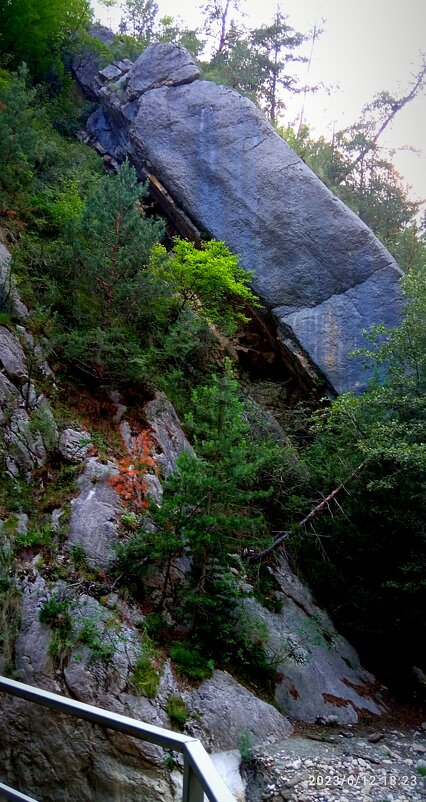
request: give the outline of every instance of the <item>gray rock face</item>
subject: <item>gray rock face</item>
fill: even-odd
[[[74,56],[72,62],[72,68],[79,76],[79,81],[86,95],[93,100],[97,100],[98,92],[102,84],[102,80],[99,76],[98,72],[100,68],[101,58],[98,52],[96,52],[88,45],[81,53]],[[107,45],[113,41],[114,37],[114,33],[109,29],[101,25],[93,25],[90,30],[90,34],[95,38]]]
[[[0,362],[4,372],[0,372],[0,425],[2,429],[3,455],[8,473],[16,477],[22,474],[29,480],[33,469],[42,466],[46,458],[47,451],[55,445],[58,431],[49,406],[43,395],[38,396],[34,387],[28,380],[28,366],[23,349],[18,339],[6,327],[0,327]]]
[[[102,91],[102,106],[89,120],[89,130],[112,156],[129,156],[143,178],[153,173],[193,222],[211,236],[224,241],[239,256],[243,267],[253,272],[253,287],[276,319],[284,348],[294,356],[303,370],[324,378],[332,390],[362,389],[367,379],[359,362],[350,360],[349,352],[363,345],[363,329],[374,323],[396,324],[401,320],[402,300],[399,283],[401,273],[393,258],[357,216],[335,197],[274,131],[257,108],[233,90],[197,79],[196,66],[180,47],[152,45],[142,54],[126,78],[128,85],[121,95],[104,85]]]
[[[44,802],[54,799],[60,802],[137,802],[142,799],[146,802],[172,802],[169,776],[164,766],[163,752],[158,748],[50,711],[6,696],[1,699],[0,740],[2,759],[2,780]],[[23,581],[22,626],[16,646],[16,664],[21,680],[55,692],[70,694],[75,697],[160,726],[166,726],[166,715],[147,699],[129,694],[127,688],[139,647],[139,636],[132,626],[123,624],[91,597],[81,596],[73,612],[77,629],[86,618],[95,623],[103,641],[113,646],[114,653],[110,663],[93,660],[87,647],[75,647],[65,659],[61,670],[55,671],[49,651],[52,629],[39,621],[40,609],[53,591],[36,571]]]
[[[83,430],[65,429],[61,434],[59,440],[58,449],[61,455],[67,460],[74,463],[78,463],[84,460],[91,446],[91,438],[89,433]]]
[[[275,699],[279,709],[291,718],[314,723],[318,717],[328,718],[333,715],[340,724],[356,723],[363,715],[380,716],[385,708],[380,695],[380,688],[373,676],[362,668],[358,655],[345,639],[336,632],[328,615],[316,605],[309,590],[290,569],[286,561],[282,557],[280,569],[275,573],[282,592],[283,607],[280,613],[270,612],[252,599],[245,601],[245,608],[253,633],[267,631],[267,651],[280,677],[275,690]]]
[[[17,338],[13,336],[7,328],[0,326],[0,364],[9,378],[16,381],[21,385],[27,380],[28,374],[28,370],[24,352]]]
[[[46,458],[46,449],[41,434],[33,430],[31,423],[31,417],[25,409],[21,408],[16,408],[11,414],[4,431],[4,440],[7,447],[6,464],[8,470],[10,474],[16,477],[22,472],[28,480],[30,479],[33,469],[42,466]]]
[[[175,410],[173,406],[162,393],[158,393],[152,401],[148,402],[145,408],[145,412],[147,419],[150,424],[156,442],[158,447],[158,452],[155,457],[157,464],[161,466],[166,475],[170,473],[175,469],[177,459],[185,450],[193,452],[183,431]]]
[[[10,265],[11,261],[11,255],[5,246],[1,241],[1,229],[0,232],[0,309],[10,309],[16,318],[24,319],[28,314],[28,310],[21,300],[11,273]]]
[[[117,469],[114,463],[103,464],[95,457],[89,457],[83,474],[79,477],[78,482],[80,493],[78,497],[72,501],[72,509],[68,542],[69,546],[76,544],[82,545],[88,558],[99,567],[107,568],[114,556],[113,545],[123,510],[119,497],[109,482],[110,478]]]
[[[185,49],[171,44],[154,43],[142,53],[128,73],[127,95],[130,100],[137,98],[148,90],[162,86],[177,86],[189,83],[200,77],[200,72],[193,59]]]
[[[215,671],[211,678],[203,683],[199,688],[191,692],[189,699],[189,707],[193,710],[198,708],[203,713],[199,726],[203,737],[210,745],[214,751],[235,748],[239,743],[241,737],[250,732],[254,742],[261,742],[272,738],[281,739],[288,737],[292,731],[292,727],[288,720],[271,705],[259,699],[242,686],[225,671]]]

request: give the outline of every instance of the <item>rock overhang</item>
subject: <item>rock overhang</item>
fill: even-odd
[[[201,231],[224,242],[240,257],[241,266],[253,273],[252,286],[273,316],[284,349],[289,347],[300,367],[323,379],[331,392],[361,391],[369,380],[362,364],[350,354],[367,343],[362,333],[379,322],[391,328],[402,321],[403,299],[400,283],[401,271],[392,256],[362,221],[330,192],[276,132],[253,103],[230,88],[200,79],[197,65],[183,48],[159,43],[150,45],[120,79],[104,83],[98,94],[102,105],[89,120],[89,130],[113,157],[130,158],[142,180],[151,173],[161,182],[174,201]]]

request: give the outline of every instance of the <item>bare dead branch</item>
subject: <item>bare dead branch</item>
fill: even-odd
[[[309,512],[310,513],[297,524],[299,528],[304,528],[307,524],[312,525],[312,518],[327,508],[333,518],[333,514],[330,505],[331,502],[336,500],[336,496],[343,490],[347,492],[346,484],[359,476],[366,466],[367,462],[365,461],[352,471],[348,478],[337,487],[326,497]],[[290,532],[282,531],[271,545],[262,551],[253,553],[247,555],[246,559],[250,562],[261,560],[268,556],[280,546],[285,540],[289,538]],[[336,502],[339,508],[341,509],[340,503]]]
[[[345,179],[375,146],[385,130],[395,118],[396,114],[417,96],[418,93],[423,89],[426,77],[426,58],[424,57],[422,65],[417,73],[414,77],[414,82],[410,90],[403,96],[396,100],[391,104],[389,112],[373,136],[360,151],[358,155],[339,176],[336,183],[341,184]]]

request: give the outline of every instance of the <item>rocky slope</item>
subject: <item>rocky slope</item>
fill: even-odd
[[[0,327],[0,423],[4,464],[3,481],[26,500],[26,512],[5,516],[0,525],[0,538],[4,585],[0,590],[0,605],[4,629],[1,643],[0,670],[27,682],[163,726],[171,726],[167,713],[170,696],[180,698],[188,712],[184,730],[201,738],[211,751],[234,750],[244,735],[260,745],[289,736],[293,728],[286,716],[312,722],[319,716],[333,716],[341,723],[355,722],[363,712],[378,717],[385,710],[378,685],[361,666],[358,658],[283,559],[276,576],[283,605],[281,613],[272,613],[250,598],[246,610],[254,632],[259,624],[268,629],[268,653],[276,668],[275,707],[258,698],[227,673],[216,670],[211,677],[196,687],[181,679],[168,659],[158,664],[159,685],[150,699],[137,684],[135,673],[144,648],[144,610],[120,595],[108,574],[125,509],[112,479],[120,469],[116,458],[102,455],[93,444],[95,436],[80,420],[65,423],[55,415],[48,397],[55,395],[54,378],[37,344],[25,329],[25,311],[16,295],[12,324]],[[22,701],[1,698],[0,739],[2,754],[2,779],[43,800],[137,800],[172,800],[180,783],[180,772],[165,764],[162,751],[35,708]],[[190,448],[171,403],[160,394],[146,404],[139,422],[126,419],[126,410],[115,397],[110,406],[110,429],[117,428],[130,455],[141,429],[148,424],[153,444],[149,490],[161,501],[161,489],[155,465],[170,473],[181,450]],[[2,247],[0,265],[9,285],[9,253]],[[45,521],[50,518],[47,538],[40,529],[40,503]],[[61,483],[71,474],[75,477],[64,495]],[[46,615],[53,598],[56,610]],[[184,562],[175,569],[185,571]]]
[[[397,726],[392,729],[360,731],[350,729],[312,732],[296,736],[284,744],[275,743],[255,752],[253,761],[247,768],[247,802],[264,802],[271,800],[279,802],[349,802],[362,799],[366,802],[419,802],[426,798],[425,762],[426,748],[426,723],[418,727],[405,730]]]
[[[74,61],[74,72],[86,95],[100,103],[88,123],[88,130],[98,149],[110,160],[130,158],[142,179],[151,178],[151,190],[182,235],[197,238],[201,232],[224,242],[240,256],[242,267],[253,272],[253,287],[273,317],[285,360],[297,371],[317,382],[319,378],[333,393],[365,387],[366,376],[360,361],[350,357],[350,352],[363,345],[363,330],[374,324],[397,325],[401,317],[402,299],[399,283],[400,271],[393,258],[358,217],[334,196],[275,132],[254,104],[231,89],[201,80],[198,68],[186,50],[172,45],[153,44],[133,63],[120,61],[100,71],[97,59],[89,54]],[[109,34],[99,30],[104,39]]]

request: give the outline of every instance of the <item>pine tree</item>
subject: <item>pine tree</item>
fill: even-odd
[[[65,356],[87,374],[101,380],[125,381],[137,376],[143,342],[152,327],[161,325],[161,317],[168,302],[162,303],[160,283],[149,275],[149,265],[152,248],[163,233],[163,223],[145,218],[139,204],[146,190],[138,183],[134,169],[126,162],[115,177],[104,176],[95,187],[86,206],[77,219],[72,222],[56,246],[57,260],[53,267],[53,279],[57,275],[60,289],[57,303],[63,319],[63,330],[59,337]]]
[[[258,490],[256,480],[265,459],[264,449],[248,441],[249,428],[244,415],[244,405],[228,367],[227,375],[220,377],[214,376],[211,384],[194,390],[192,397],[193,413],[187,416],[185,423],[191,434],[196,453],[186,451],[177,459],[176,470],[164,481],[161,507],[154,503],[150,509],[151,526],[144,526],[121,552],[120,569],[137,584],[141,582],[149,565],[164,570],[163,603],[170,580],[170,569],[172,558],[185,555],[191,559],[191,570],[187,582],[180,589],[184,597],[181,614],[189,619],[192,627],[198,631],[212,614],[222,615],[230,600],[238,596],[238,588],[230,570],[248,549],[264,545],[270,540],[267,526],[261,508],[261,501],[270,495],[268,490]]]

